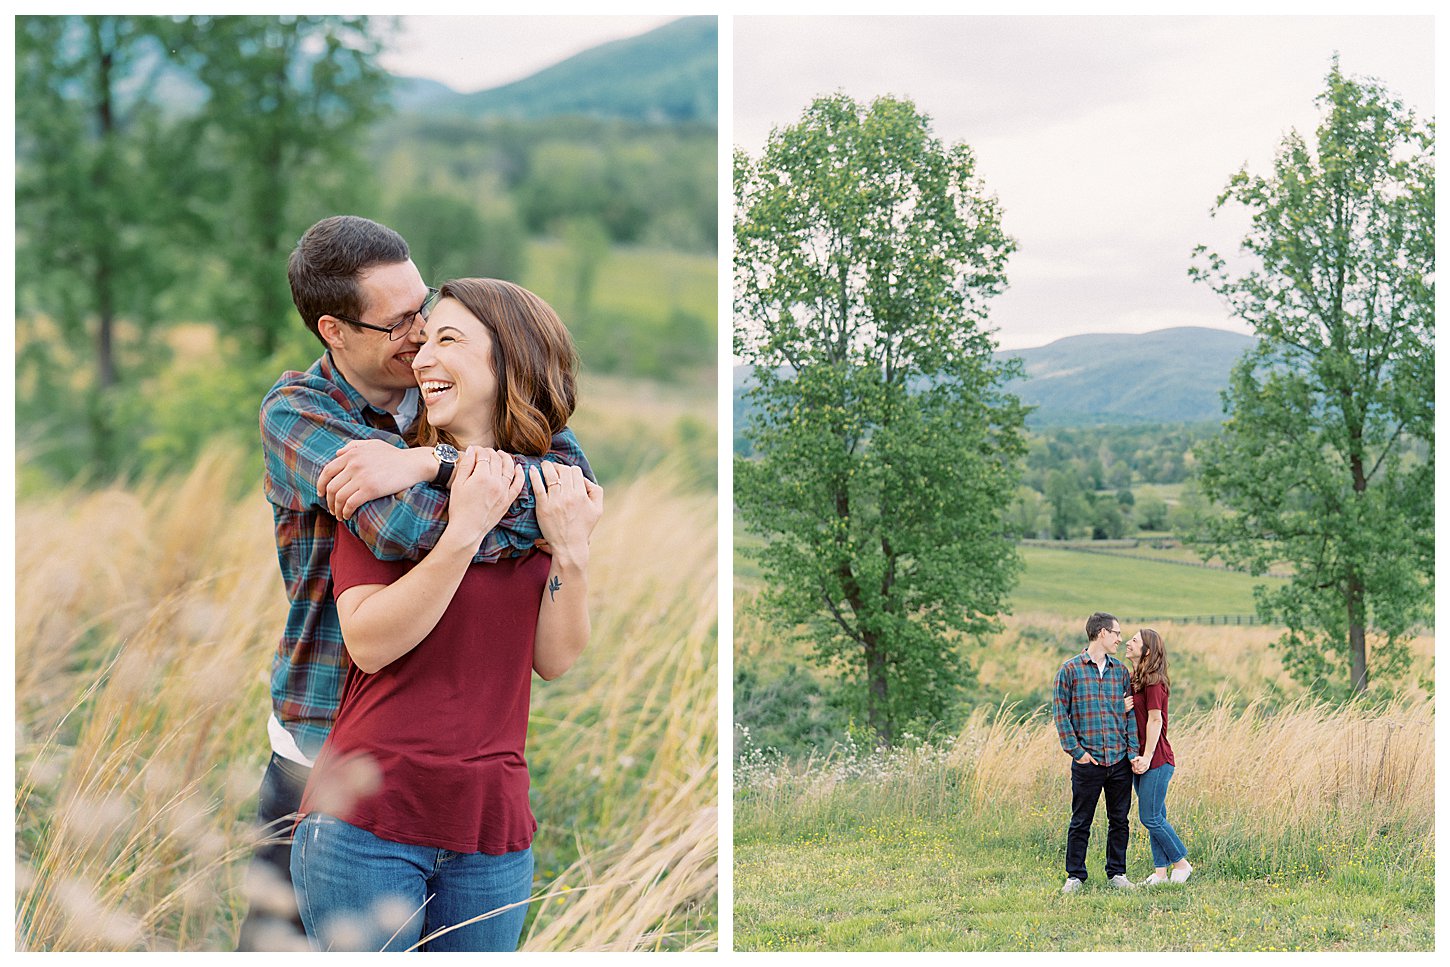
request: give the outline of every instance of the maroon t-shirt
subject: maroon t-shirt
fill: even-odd
[[[308,782],[300,811],[327,811],[386,840],[471,853],[501,854],[528,848],[537,827],[528,802],[529,776],[524,755],[537,616],[550,564],[546,554],[535,552],[489,564],[471,564],[437,626],[413,649],[372,675],[362,672],[350,660],[337,717]],[[391,584],[412,567],[412,562],[379,560],[346,528],[339,527],[331,561],[335,596],[356,585]],[[352,793],[371,772],[380,782],[373,792],[357,796]]]
[[[1149,768],[1155,768],[1164,764],[1175,765],[1173,754],[1168,738],[1168,687],[1164,684],[1147,685],[1143,690],[1134,692],[1134,713],[1136,718],[1139,749],[1142,750],[1147,737],[1148,721],[1147,723],[1149,709],[1158,709],[1162,712],[1163,722],[1156,749],[1152,751]]]

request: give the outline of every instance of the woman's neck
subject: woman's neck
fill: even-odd
[[[452,434],[460,451],[470,446],[477,446],[487,448],[495,448],[496,441],[493,433],[488,431],[478,431],[474,432]]]

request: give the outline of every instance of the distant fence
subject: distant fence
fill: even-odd
[[[1120,623],[1142,624],[1150,622],[1170,622],[1182,624],[1221,625],[1256,625],[1260,623],[1256,615],[1236,614],[1221,614],[1223,615],[1131,616],[1120,616]]]

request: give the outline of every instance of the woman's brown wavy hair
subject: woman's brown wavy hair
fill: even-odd
[[[510,453],[540,457],[549,452],[552,436],[564,428],[575,407],[578,358],[572,338],[552,308],[538,296],[515,284],[498,279],[467,278],[448,281],[441,285],[439,299],[455,298],[487,327],[492,341],[492,360],[498,389],[494,414],[494,447]],[[425,407],[416,425],[412,445],[430,447],[440,442],[458,444],[447,432],[429,425]]]
[[[1137,692],[1150,685],[1161,684],[1166,687],[1170,684],[1166,668],[1166,652],[1161,636],[1154,629],[1144,628],[1139,631],[1143,647],[1142,654],[1134,666],[1130,677],[1132,689]]]

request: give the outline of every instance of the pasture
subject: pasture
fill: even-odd
[[[1104,815],[1101,808],[1089,850],[1087,888],[1075,897],[1059,895],[1069,802],[1068,769],[1048,712],[1055,668],[1083,646],[1082,621],[1094,609],[1154,615],[1252,613],[1251,577],[1177,563],[1055,548],[1025,547],[1026,569],[1001,632],[983,643],[962,642],[978,677],[960,709],[962,726],[912,738],[895,750],[876,750],[833,709],[830,676],[809,662],[804,644],[750,608],[764,578],[737,550],[757,540],[749,535],[737,547],[736,624],[737,727],[734,870],[735,943],[740,950],[1426,950],[1434,948],[1433,630],[1412,641],[1413,671],[1402,681],[1376,683],[1371,700],[1344,705],[1317,704],[1284,671],[1272,646],[1281,629],[1259,625],[1223,627],[1180,621],[1124,622],[1125,637],[1148,622],[1166,637],[1173,683],[1170,735],[1179,763],[1168,797],[1169,813],[1197,870],[1188,884],[1118,893],[1103,882]],[[1134,881],[1150,873],[1152,859],[1134,807],[1128,865]]]

